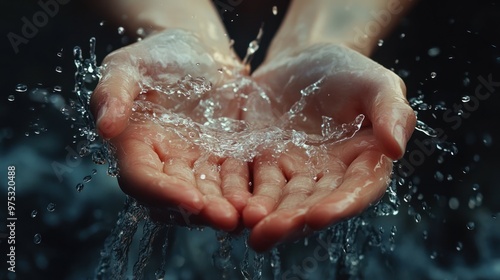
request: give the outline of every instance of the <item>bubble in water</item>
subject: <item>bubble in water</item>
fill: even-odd
[[[469,222],[466,224],[466,228],[469,230],[474,230],[475,228],[475,223],[473,222]]]
[[[399,37],[401,39],[405,38],[406,36],[406,34],[405,33],[401,33]]]
[[[430,48],[428,51],[428,55],[431,57],[435,57],[439,55],[440,53],[440,49],[437,47],[432,47],[434,48]]]
[[[381,39],[377,41],[379,42],[376,44],[380,47],[383,46],[384,42],[385,41]]]
[[[206,179],[206,175],[205,174],[201,174],[200,177],[201,180],[205,180]]]
[[[26,92],[28,88],[25,84],[17,84],[15,88],[15,91],[20,92]]]
[[[38,233],[34,235],[33,240],[34,244],[40,244],[42,239],[42,238],[41,234]]]
[[[477,191],[479,190],[480,186],[479,184],[475,183],[472,185],[472,190]]]
[[[462,97],[462,102],[465,102],[463,103],[469,102],[471,98],[469,97],[471,96],[465,95],[463,96]]]
[[[7,99],[9,100],[7,101],[11,101],[11,102],[15,100],[15,96],[13,95],[9,95]]]
[[[104,26],[105,25],[105,21],[101,21],[99,24],[100,26]]]
[[[456,250],[458,251],[462,251],[463,247],[463,243],[462,242],[458,242],[456,246]]]
[[[55,210],[56,204],[54,203],[50,203],[48,204],[46,209],[50,212],[53,212]]]
[[[92,175],[96,175],[97,173],[97,169],[92,169],[91,173]]]
[[[61,66],[57,66],[55,70],[57,73],[62,73],[62,67]]]
[[[120,26],[119,28],[118,26],[118,30],[117,30],[119,35],[123,35],[125,32],[125,28]]]
[[[431,72],[430,75],[431,78],[433,79],[437,77],[437,73],[435,72]]]
[[[62,91],[62,87],[58,85],[56,86],[54,86],[53,91],[56,92],[61,92]]]
[[[278,14],[278,10],[277,6],[273,6],[272,9],[272,11],[273,15],[277,15]]]
[[[78,183],[75,188],[76,188],[77,191],[80,192],[83,190],[84,186],[84,184],[82,183]]]
[[[38,212],[37,210],[33,210],[30,215],[32,217],[30,218],[35,218],[37,216]]]

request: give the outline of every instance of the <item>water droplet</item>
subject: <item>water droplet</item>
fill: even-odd
[[[55,70],[57,73],[62,73],[62,67],[61,66],[57,66]]]
[[[38,212],[37,210],[33,210],[30,215],[32,217],[30,218],[35,218],[37,216]]]
[[[28,88],[25,84],[17,84],[15,88],[15,91],[20,92],[26,92]]]
[[[201,174],[200,177],[201,180],[205,180],[206,179],[206,175],[205,174]]]
[[[479,162],[480,160],[480,155],[476,154],[473,156],[473,160],[476,162]]]
[[[278,10],[277,6],[273,6],[272,9],[272,11],[273,15],[277,15],[278,14]]]
[[[34,244],[40,244],[42,239],[42,238],[41,234],[38,233],[34,235],[33,240]]]
[[[155,274],[155,279],[158,280],[163,280],[165,275],[165,271],[161,269],[160,269],[156,271]]]
[[[13,95],[9,95],[7,99],[9,100],[7,101],[11,101],[11,102],[15,100],[15,96]]]
[[[402,78],[407,78],[410,74],[410,72],[408,70],[404,69],[400,69],[397,74]]]
[[[93,178],[89,175],[85,176],[83,179],[83,183],[87,183],[91,181],[92,179]]]
[[[144,28],[141,27],[136,30],[136,34],[140,36],[146,36],[146,32],[145,32]]]
[[[420,214],[418,213],[417,213],[414,215],[414,219],[416,223],[419,223],[421,220],[422,219]]]
[[[440,49],[437,47],[432,47],[434,48],[430,48],[428,51],[428,55],[431,57],[435,57],[439,55],[440,53]]]
[[[460,205],[459,201],[456,197],[452,197],[451,199],[450,197],[448,204],[450,209],[455,210],[457,210],[458,209]]]
[[[376,44],[380,47],[383,46],[384,42],[385,41],[381,39],[377,41],[379,42]]]
[[[125,32],[125,28],[120,26],[119,28],[118,26],[118,33],[119,35],[123,35]]]
[[[438,171],[436,171],[434,175],[434,177],[438,182],[442,182],[444,179],[444,174],[442,172]]]
[[[470,84],[470,78],[469,77],[465,77],[462,82],[464,86],[469,86]]]
[[[76,188],[77,191],[80,192],[83,190],[84,186],[84,184],[82,183],[78,183],[75,188]]]
[[[422,132],[428,136],[433,137],[437,137],[438,134],[437,131],[430,127],[425,123],[419,120],[417,120],[417,123],[415,129]]]
[[[486,147],[490,147],[492,145],[492,141],[493,141],[492,137],[489,133],[485,133],[483,136],[482,143],[483,141],[483,143]]]
[[[53,212],[55,210],[56,204],[54,203],[50,203],[48,204],[46,209],[50,212]]]
[[[110,165],[109,165],[107,170],[107,174],[112,177],[117,177],[119,173],[119,170],[117,166],[112,164],[111,162]]]
[[[473,222],[469,222],[466,224],[466,228],[469,230],[474,230],[475,228],[475,223]]]
[[[426,230],[425,229],[422,233],[424,241],[425,240],[429,239],[428,238],[428,231]]]
[[[437,73],[435,72],[431,72],[430,77],[433,79],[437,77]]]

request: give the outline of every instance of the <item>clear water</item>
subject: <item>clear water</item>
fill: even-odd
[[[435,157],[429,157],[437,167],[431,174],[437,184],[435,189],[426,192],[428,181],[408,173],[402,161],[395,164],[394,177],[383,200],[358,217],[338,224],[298,242],[282,245],[265,254],[255,254],[245,243],[248,231],[233,236],[206,228],[181,228],[173,223],[157,224],[148,218],[148,211],[129,197],[101,251],[94,275],[96,279],[133,279],[144,275],[146,279],[198,279],[201,275],[193,271],[211,271],[201,276],[214,279],[284,279],[295,277],[302,279],[322,279],[369,278],[373,275],[388,275],[401,279],[500,279],[500,257],[498,250],[500,228],[498,214],[482,207],[492,197],[481,178],[473,178],[463,183],[469,192],[462,196],[446,194],[440,185],[464,179],[459,174],[468,174],[482,158],[481,147],[490,147],[494,141],[489,133],[481,134],[476,142],[471,141],[477,151],[463,169],[453,172],[446,168],[448,163],[459,160],[465,151],[453,143],[442,140],[438,131],[425,116],[445,112],[454,105],[430,101],[428,93],[410,99],[410,103],[419,115],[416,136],[426,140],[425,145],[436,149]],[[252,129],[262,141],[256,146],[252,143],[242,143],[257,153],[284,140],[289,145],[298,145],[313,155],[323,145],[330,145],[356,132],[360,118],[344,126],[332,124],[326,119],[317,137],[307,138],[301,132],[288,129],[286,125],[292,115],[300,110],[301,101],[276,123],[257,129],[250,124],[217,117],[208,104],[199,107],[201,113],[198,119],[188,121],[179,111],[156,108],[145,101],[137,100],[134,121],[145,121],[139,110],[158,111],[148,118],[167,128],[177,122],[183,128],[176,130],[178,134],[209,152],[251,160],[250,156],[231,142],[231,135],[247,136]],[[54,105],[77,131],[73,146],[80,156],[91,158],[95,164],[107,164],[109,175],[118,175],[111,145],[99,138],[95,132],[94,122],[88,108],[88,99],[99,77],[99,69],[92,50],[88,58],[78,47],[75,51],[77,71],[76,75],[75,100],[66,103],[57,98],[58,89],[29,88],[23,84],[16,85],[14,94],[4,97],[13,104],[24,94],[41,103]],[[63,204],[44,201],[42,205],[33,205],[25,216],[31,221],[42,219],[48,225],[58,222],[54,217],[65,212],[83,212],[82,208],[70,211]],[[95,171],[78,171],[78,183],[73,184],[73,191],[79,195],[94,193]],[[202,94],[212,86],[202,78],[185,76],[179,83],[185,87],[180,92],[191,95]],[[443,231],[451,224],[457,211],[468,212],[466,222],[454,222],[471,235],[455,238],[453,229],[445,233],[447,238],[436,238],[436,230]],[[41,250],[52,238],[38,229],[30,234],[28,242],[36,245],[34,251]],[[28,135],[33,136],[46,132],[43,122],[36,119],[30,125]],[[190,132],[221,137],[224,147],[210,139],[194,140],[189,137]],[[426,52],[431,58],[446,54],[446,49],[433,47]],[[435,240],[450,239],[450,249],[458,254],[447,253]],[[425,77],[432,81],[447,75],[441,71],[428,71]],[[44,268],[49,258],[37,255],[37,265]],[[242,78],[233,84],[225,85],[231,90],[247,83]],[[471,102],[472,92],[459,96],[459,102]],[[464,85],[474,84],[473,76],[463,78]],[[396,68],[402,76],[415,74]],[[474,261],[466,260],[468,255],[473,255]],[[400,39],[408,37],[402,32]],[[385,48],[389,42],[381,42]],[[96,45],[92,39],[91,48]],[[169,95],[169,89],[162,89]],[[303,94],[305,102],[308,94]],[[252,44],[251,49],[259,48]]]
[[[423,200],[419,210],[410,205],[412,200],[422,200],[422,195],[418,193],[418,183],[398,176],[401,165],[396,164],[393,179],[388,188],[385,198],[359,216],[337,224],[299,242],[306,252],[297,256],[282,258],[283,254],[293,252],[298,243],[279,246],[264,254],[256,254],[246,245],[247,231],[235,236],[224,232],[213,232],[212,266],[220,273],[215,279],[286,279],[291,276],[300,279],[314,279],[318,277],[327,279],[360,278],[366,271],[364,260],[375,251],[384,256],[397,255],[396,240],[398,236],[397,225],[380,226],[373,222],[378,217],[401,217],[400,213],[403,208],[416,224],[422,223],[422,215],[433,215]],[[177,106],[168,109],[149,102],[142,93],[134,104],[131,122],[153,122],[168,131],[173,131],[184,141],[199,146],[207,155],[211,154],[221,157],[231,157],[246,161],[250,161],[261,152],[270,149],[274,150],[277,158],[290,144],[299,147],[307,153],[314,169],[321,169],[321,163],[329,160],[322,152],[327,146],[352,137],[360,128],[364,116],[360,115],[349,124],[335,124],[330,117],[324,116],[319,135],[311,135],[291,129],[291,124],[307,104],[307,100],[320,90],[323,79],[303,89],[299,100],[286,112],[274,122],[262,127],[244,121],[231,119],[217,114],[224,101],[216,97],[204,98],[207,93],[213,91],[231,91],[237,94],[241,88],[250,86],[259,89],[250,79],[238,76],[232,81],[216,89],[202,77],[194,77],[187,75],[172,85],[160,87],[151,83],[145,78],[141,86],[143,93],[154,90],[175,101]],[[94,279],[138,279],[154,270],[154,279],[169,279],[183,274],[172,271],[173,262],[171,232],[180,230],[172,217],[171,223],[159,224],[149,219],[147,209],[138,204],[134,199],[128,198],[114,228],[105,242]],[[100,67],[96,65],[96,58],[94,54],[95,39],[90,39],[90,57],[84,59],[80,48],[75,48],[76,81],[75,90],[78,100],[62,110],[63,114],[70,116],[69,110],[76,113],[75,122],[79,124],[80,136],[85,138],[85,143],[79,150],[80,156],[90,156],[96,164],[108,164],[108,174],[115,177],[119,174],[111,145],[96,134],[93,117],[89,112],[89,99],[93,88],[100,77]],[[436,130],[419,119],[416,129],[428,138],[430,145],[443,152],[442,157],[458,154],[458,148],[452,143],[441,140]],[[424,102],[424,95],[408,100],[417,113],[429,110],[433,107]],[[245,61],[248,62],[258,48],[258,39],[250,43]],[[197,113],[194,120],[182,114],[184,107],[194,105]],[[78,192],[93,178],[89,174],[76,187]],[[469,202],[469,206],[482,203],[480,195]],[[439,253],[432,251],[427,258],[434,259],[439,258]],[[458,208],[457,201],[450,199],[449,208]],[[470,222],[466,225],[469,230],[474,230],[475,222]],[[464,244],[460,242],[455,245],[458,251],[463,250]],[[154,239],[160,240],[160,250],[154,246]],[[260,95],[263,100],[269,99],[263,90]],[[212,231],[211,229],[193,228],[194,231]],[[446,110],[445,106],[435,106],[434,110]],[[401,196],[402,187],[408,187],[408,191]],[[318,248],[324,250],[324,255],[317,254]],[[435,175],[445,181],[445,174]],[[35,238],[40,243],[41,238],[38,234]]]

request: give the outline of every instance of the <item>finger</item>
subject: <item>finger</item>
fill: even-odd
[[[223,197],[221,188],[222,180],[219,172],[220,168],[218,160],[213,155],[205,159],[203,157],[195,163],[194,172],[197,187],[204,196],[204,200],[205,206],[200,214],[206,218],[213,226],[223,230],[230,231],[237,227],[239,217],[236,210],[228,200]]]
[[[224,161],[221,167],[222,189],[223,196],[232,204],[240,214],[246,205],[248,200],[252,195],[249,190],[249,173],[248,164],[244,162],[234,159],[229,158]]]
[[[301,208],[303,209],[285,209],[274,212],[260,221],[252,230],[249,239],[249,244],[255,251],[260,252],[268,250],[279,243],[289,239],[294,239],[304,234],[305,216],[308,210]]]
[[[163,173],[163,164],[151,145],[149,145],[139,140],[131,138],[130,135],[122,135],[130,138],[123,141],[117,141],[117,155],[120,171],[119,182],[121,187],[124,192],[136,198],[141,202],[158,207],[175,207],[180,206],[194,213],[200,212],[204,205],[202,194],[191,184],[184,179]],[[175,167],[179,170],[183,168]]]
[[[269,154],[258,157],[254,160],[253,169],[253,175],[254,185],[253,196],[249,199],[247,204],[243,211],[243,219],[245,226],[251,228],[272,211],[278,204],[281,194],[282,188],[284,187],[286,180],[275,159]]]
[[[360,155],[348,168],[342,184],[329,195],[310,208],[306,216],[306,222],[312,229],[321,229],[341,220],[354,216],[360,213],[372,203],[380,198],[384,193],[387,187],[392,167],[392,161],[379,151],[373,150],[369,150]]]
[[[93,115],[95,116],[98,130],[101,135],[105,138],[113,138],[122,132],[127,125],[131,112],[133,102],[140,92],[138,80],[137,70],[130,61],[127,52],[122,49],[109,55],[103,62],[105,66],[102,77],[94,91],[91,97],[90,103]]]
[[[409,105],[405,97],[406,93],[406,89],[404,84],[401,79],[391,72],[387,72],[389,76],[383,86],[379,87],[373,97],[365,99],[364,106],[370,120],[371,120],[375,136],[382,148],[382,152],[394,160],[402,157],[406,148],[406,144],[414,130],[416,122],[416,117],[414,111]]]

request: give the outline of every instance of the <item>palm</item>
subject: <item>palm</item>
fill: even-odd
[[[185,224],[206,224],[226,230],[233,230],[238,224],[239,212],[248,197],[248,168],[246,164],[237,160],[206,155],[200,148],[193,144],[198,135],[182,135],[183,131],[172,125],[161,123],[150,117],[154,114],[171,113],[197,121],[204,118],[203,111],[196,109],[201,100],[215,98],[224,105],[225,110],[218,111],[218,117],[238,118],[239,114],[238,106],[229,106],[238,101],[233,95],[223,94],[216,94],[214,89],[227,81],[229,73],[223,69],[234,69],[238,64],[232,60],[217,61],[210,55],[214,51],[184,32],[166,32],[119,50],[106,58],[104,62],[105,68],[103,77],[92,98],[93,108],[103,108],[106,113],[97,123],[102,135],[112,139],[112,143],[116,146],[119,166],[121,171],[119,179],[120,187],[127,193],[155,209],[173,208],[179,211],[183,216]],[[177,81],[183,79],[190,84],[179,92]],[[191,141],[186,141],[182,138],[192,137]],[[150,106],[141,106],[148,102]],[[206,80],[198,79],[204,76]]]
[[[255,73],[254,78],[261,86],[269,90],[271,102],[267,112],[274,112],[263,117],[261,112],[248,112],[243,116],[250,122],[259,122],[262,118],[272,119],[288,110],[300,97],[299,91],[324,77],[324,81],[319,92],[307,98],[308,103],[299,116],[300,121],[292,122],[289,128],[304,131],[310,134],[319,134],[323,116],[331,117],[338,123],[352,122],[357,114],[365,114],[366,118],[360,131],[351,138],[337,143],[326,145],[327,163],[318,170],[312,170],[304,151],[298,148],[291,148],[276,160],[272,160],[270,153],[263,153],[253,161],[254,194],[243,211],[243,218],[246,225],[252,228],[250,244],[258,250],[265,250],[282,241],[295,238],[312,230],[320,229],[359,213],[384,194],[392,168],[392,159],[400,157],[403,151],[398,141],[405,142],[412,130],[414,119],[413,113],[404,100],[404,91],[398,77],[370,60],[352,51],[336,46],[325,45],[312,47],[295,56],[291,55],[267,64]],[[400,133],[393,130],[399,125],[403,129]]]

